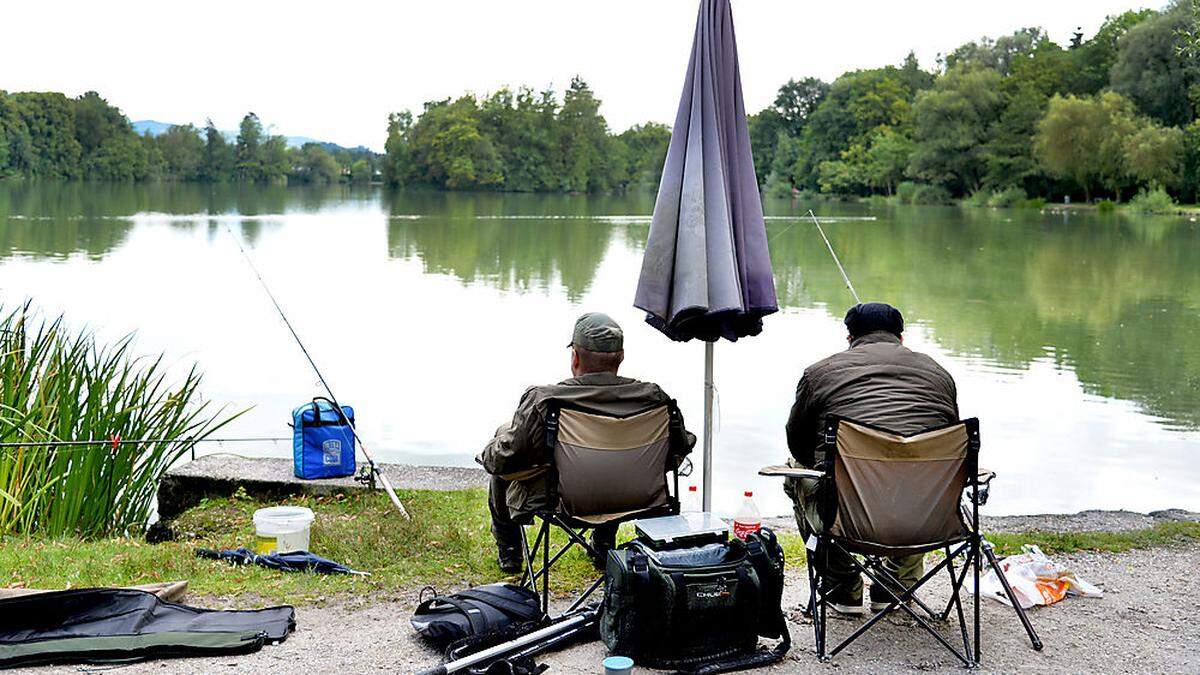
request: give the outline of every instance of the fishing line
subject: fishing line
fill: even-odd
[[[241,254],[261,285],[274,307],[316,374],[334,408],[347,426],[368,464],[371,476],[379,480],[389,498],[405,519],[409,519],[408,513],[396,494],[391,482],[382,471],[378,468],[354,426],[346,417],[332,390],[279,303],[251,258],[242,245],[240,238],[233,232],[227,221],[221,221],[224,228],[233,240]]]
[[[828,249],[844,281],[846,286],[854,297],[857,303],[861,304],[861,300],[854,288],[831,243],[811,209],[809,209],[808,214],[816,226]]]

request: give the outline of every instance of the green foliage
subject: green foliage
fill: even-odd
[[[1096,203],[1097,209],[1100,213],[1113,213],[1116,209],[1116,202],[1108,199],[1103,199]]]
[[[985,188],[976,191],[962,200],[961,205],[973,207],[985,207],[989,205],[989,202],[993,195],[991,191]]]
[[[1196,113],[1190,91],[1192,87],[1200,86],[1200,59],[1187,56],[1187,31],[1194,28],[1193,17],[1186,3],[1179,2],[1165,13],[1147,18],[1130,29],[1119,41],[1119,52],[1111,71],[1111,85],[1114,90],[1131,98],[1141,111],[1167,125],[1182,126],[1195,119]]]
[[[896,191],[896,195],[902,204],[910,204],[914,203],[914,198],[918,190],[921,186],[917,183],[909,181],[905,181],[898,184]]]
[[[1145,214],[1170,214],[1178,212],[1178,206],[1171,196],[1160,186],[1150,190],[1143,189],[1130,201],[1128,208],[1135,212]]]
[[[1012,208],[1030,206],[1028,196],[1022,188],[1014,186],[992,193],[987,200],[986,205],[992,208]]]
[[[912,196],[911,203],[917,205],[944,205],[951,204],[953,200],[952,196],[948,189],[940,185],[928,185],[922,184],[917,187]]]
[[[390,115],[383,174],[387,183],[394,185],[422,184],[454,190],[602,192],[637,187],[656,187],[670,136],[668,128],[660,124],[637,125],[618,135],[611,134],[600,110],[601,103],[583,80],[575,77],[563,95],[561,106],[553,91],[511,90],[506,87],[481,100],[470,94],[428,104],[416,120],[407,112]]]
[[[983,185],[987,168],[984,152],[990,128],[1000,116],[1003,99],[999,91],[1002,78],[998,72],[989,68],[968,69],[964,67],[953,69],[937,81],[932,89],[922,92],[917,98],[913,108],[914,138],[916,146],[908,169],[913,176],[947,187],[959,193],[977,192]]]
[[[208,411],[208,405],[197,400],[200,376],[194,368],[178,384],[169,382],[161,357],[146,360],[133,356],[129,337],[111,346],[98,345],[89,332],[70,333],[61,319],[40,322],[27,305],[0,315],[0,442],[103,440],[113,437],[192,440],[205,437],[231,419]],[[35,533],[53,536],[74,535],[87,537],[138,532],[146,525],[162,472],[192,447],[190,443],[163,442],[145,445],[37,446],[0,447],[0,534]]]
[[[967,69],[982,68],[992,70],[1003,76],[1012,74],[1016,63],[1029,57],[1036,47],[1047,40],[1044,29],[1036,27],[1018,29],[1012,34],[994,40],[988,37],[962,45],[945,57],[945,64],[947,72],[959,67]]]

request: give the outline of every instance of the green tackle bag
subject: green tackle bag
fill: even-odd
[[[692,672],[715,673],[766,665],[781,660],[791,644],[782,610],[784,556],[773,532],[765,527],[744,541],[736,539],[702,546],[661,551],[640,539],[609,553],[606,566],[605,593],[600,624],[601,637],[612,654],[632,657],[639,665]],[[770,652],[758,651],[758,637],[782,638],[780,645]]]

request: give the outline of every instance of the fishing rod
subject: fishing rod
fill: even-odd
[[[390,500],[404,519],[408,520],[410,516],[397,495],[389,479],[378,467],[369,453],[366,446],[354,426],[346,416],[335,395],[279,303],[251,258],[244,248],[240,239],[232,230],[227,221],[221,221],[224,228],[233,240],[245,261],[255,275],[282,320],[317,376],[335,410],[350,431],[368,465],[371,478],[379,481]]]
[[[854,288],[831,243],[820,224],[819,220],[815,216],[811,208],[808,213],[825,243],[844,281],[846,286],[854,297],[857,303],[861,304],[861,300]]]

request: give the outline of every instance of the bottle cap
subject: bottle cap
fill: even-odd
[[[745,491],[744,494],[745,497],[752,497],[753,495],[752,491]]]
[[[688,487],[688,491],[691,492],[696,492],[697,490],[697,486],[693,485],[692,485]]]

